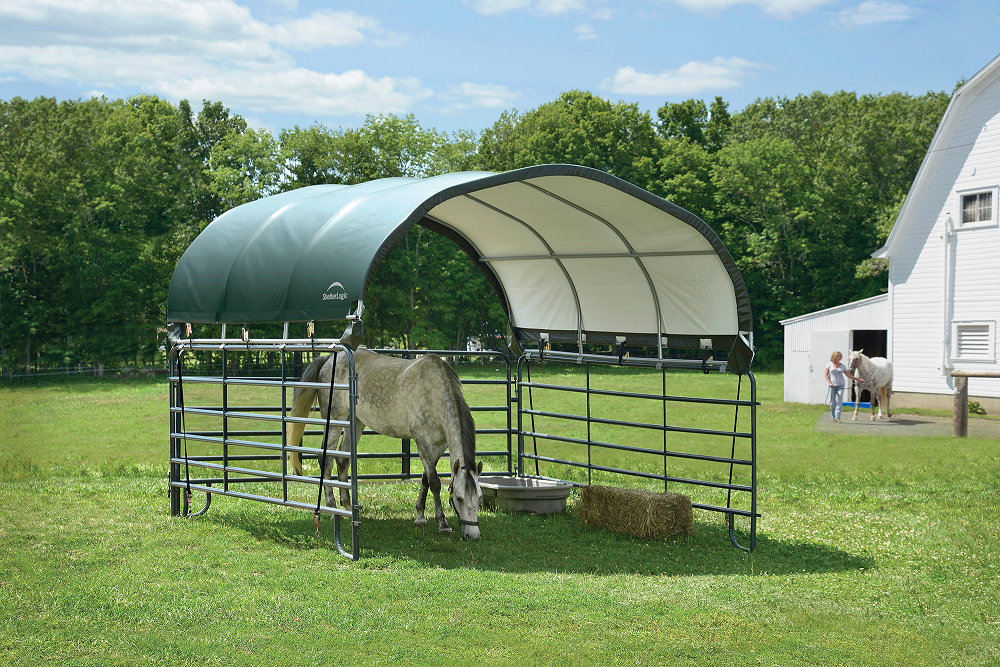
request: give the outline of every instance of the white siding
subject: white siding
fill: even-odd
[[[845,332],[845,340],[847,332],[859,330],[888,330],[890,318],[887,294],[782,321],[784,328],[784,401],[810,403],[810,375],[820,371],[829,359],[832,349],[811,350],[814,332]],[[842,353],[846,358],[848,350],[843,348]]]
[[[971,95],[964,107],[955,108],[961,114],[950,136],[940,136],[928,158],[927,184],[920,192],[911,224],[897,251],[890,258],[891,305],[892,317],[890,349],[894,370],[894,391],[923,393],[950,393],[954,387],[948,374],[954,369],[1000,371],[997,361],[952,361],[951,339],[954,321],[1000,321],[1000,232],[995,213],[992,226],[961,229],[961,191],[1000,188],[1000,80],[995,76],[984,83],[981,93]],[[970,394],[1000,398],[1000,381],[975,379],[970,382]],[[943,231],[949,212],[957,230],[949,243],[948,272],[945,276]],[[947,313],[942,305],[946,280],[949,288]]]

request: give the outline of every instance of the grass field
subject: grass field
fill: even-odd
[[[781,374],[759,374],[760,512],[757,550],[748,554],[730,547],[720,515],[696,511],[694,535],[684,539],[640,540],[579,525],[572,501],[566,514],[547,517],[481,512],[483,540],[472,544],[412,526],[413,484],[366,485],[362,492],[362,561],[353,564],[331,553],[329,522],[317,546],[309,513],[220,497],[205,516],[192,520],[169,518],[166,479],[167,387],[160,380],[89,381],[0,388],[0,665],[222,665],[485,664],[602,665],[1000,665],[1000,500],[1000,449],[996,440],[937,438],[852,438],[812,430],[824,407],[781,403]],[[614,404],[602,408],[621,415],[630,407]],[[637,379],[619,380],[634,390]]]

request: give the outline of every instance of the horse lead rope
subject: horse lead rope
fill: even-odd
[[[737,402],[735,413],[732,444],[732,451],[730,460],[729,481],[729,487],[727,490],[727,509],[731,509],[731,499],[733,476],[735,453],[736,437],[736,433],[738,425],[739,402],[741,390],[742,374],[741,374],[738,381]],[[730,529],[732,530],[734,521],[731,514],[727,515],[730,523]]]
[[[328,442],[329,429],[332,410],[332,399],[335,381],[337,360],[337,351],[335,350],[333,354],[333,364],[331,376],[330,392],[328,396],[328,402],[326,419],[326,423],[323,435],[323,451],[320,463],[320,472],[318,490],[318,495],[316,509],[314,513],[315,535],[318,542],[320,535],[320,512],[323,490],[323,483],[325,471]]]

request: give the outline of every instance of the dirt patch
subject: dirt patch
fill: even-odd
[[[897,414],[892,418],[877,419],[872,422],[869,410],[859,411],[857,421],[852,421],[853,410],[849,411],[845,408],[841,423],[835,423],[828,412],[823,414],[814,427],[814,431],[829,433],[841,433],[862,436],[949,437],[953,436],[953,423],[951,417],[938,417],[904,414]],[[1000,420],[975,419],[970,417],[968,424],[968,437],[991,438],[1000,438]]]

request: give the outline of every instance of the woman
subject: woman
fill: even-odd
[[[831,360],[826,365],[824,374],[830,389],[830,404],[832,417],[835,422],[840,422],[843,402],[842,393],[845,387],[845,377],[863,384],[864,380],[851,374],[846,365],[841,363],[842,355],[840,351],[834,351],[831,356]]]

